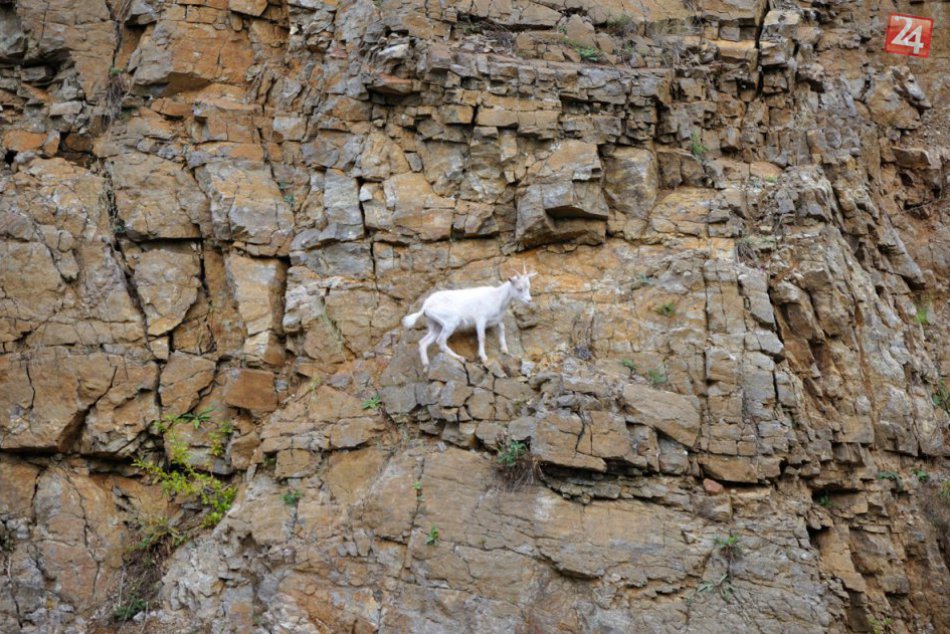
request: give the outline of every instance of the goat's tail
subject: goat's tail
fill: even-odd
[[[412,313],[403,318],[402,323],[404,327],[408,329],[414,327],[417,321],[424,311],[421,310],[415,313]]]

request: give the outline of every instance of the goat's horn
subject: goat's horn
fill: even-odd
[[[526,267],[526,263],[523,262],[523,275],[526,276],[528,275],[528,272]]]

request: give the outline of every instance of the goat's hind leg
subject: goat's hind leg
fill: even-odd
[[[441,328],[435,320],[428,319],[428,331],[419,342],[419,349],[420,357],[422,362],[423,368],[427,370],[429,365],[429,360],[427,350],[430,345],[437,340]]]
[[[457,326],[457,323],[449,323],[443,322],[439,324],[442,328],[441,333],[438,335],[437,342],[442,352],[457,360],[464,362],[465,358],[453,351],[448,345],[448,340]]]

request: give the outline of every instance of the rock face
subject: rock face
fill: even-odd
[[[938,27],[929,61],[881,53],[887,12],[878,3],[744,0],[454,3],[289,0],[82,1],[0,3],[0,605],[0,631],[427,632],[933,632],[950,631],[950,334],[950,209],[947,204],[950,91],[939,67],[950,41]],[[418,361],[419,332],[399,324],[432,290],[497,283],[525,266],[537,271],[531,306],[514,306],[504,318],[510,355],[488,334],[488,365],[435,356],[427,372]],[[234,487],[236,499],[201,517],[202,496],[167,498],[144,465],[175,463],[181,478],[202,474]],[[948,23],[950,4],[926,1],[897,8]],[[458,334],[451,346],[476,359],[474,336]]]

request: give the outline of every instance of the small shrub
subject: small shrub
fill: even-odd
[[[719,536],[715,538],[715,546],[719,549],[720,553],[724,555],[729,563],[741,557],[740,537],[736,535],[731,534],[725,537]]]
[[[287,204],[293,206],[295,203],[295,196],[292,194],[284,194],[282,198]]]
[[[941,408],[950,416],[950,391],[944,383],[941,383],[932,395],[932,401],[935,406]]]
[[[930,478],[929,474],[925,471],[920,469],[915,469],[913,472],[914,476],[918,479],[919,482],[924,483],[928,482]]]
[[[126,601],[114,609],[112,615],[114,620],[121,622],[130,621],[138,614],[147,608],[147,602],[136,595],[131,597]]]
[[[620,36],[627,35],[636,30],[636,23],[632,15],[627,14],[623,14],[618,16],[611,16],[604,25],[604,30],[609,33]]]
[[[769,183],[776,183],[778,179],[778,177],[774,175],[767,175],[769,176],[765,176],[765,181]]]
[[[832,508],[833,504],[828,493],[823,493],[817,498],[817,502],[819,506],[826,508]]]
[[[696,593],[705,593],[711,590],[716,589],[724,601],[729,602],[733,593],[730,574],[727,572],[714,581],[705,581],[700,583],[696,589]],[[693,595],[687,601],[691,602]]]
[[[8,554],[12,552],[14,548],[14,536],[0,523],[0,553]]]
[[[671,317],[675,315],[676,311],[675,305],[671,302],[666,302],[660,306],[656,309],[656,313],[662,316],[667,318]]]
[[[664,371],[657,369],[652,369],[647,372],[647,378],[651,385],[655,387],[664,384],[668,381],[668,378]]]
[[[896,472],[888,471],[880,471],[876,476],[878,480],[890,480],[895,482],[897,491],[903,491],[902,482],[900,476]]]
[[[125,72],[125,68],[115,67],[111,67],[109,71],[110,78],[111,77],[116,77],[120,75]]]
[[[425,541],[426,545],[434,546],[438,544],[440,539],[439,529],[434,525],[432,525],[426,536],[426,540]]]
[[[633,372],[637,371],[636,364],[632,360],[628,359],[624,359],[620,362],[624,367]]]
[[[498,464],[505,469],[512,469],[517,466],[519,462],[527,452],[527,446],[522,442],[510,439],[504,449],[499,452],[497,459]]]
[[[209,434],[211,442],[210,452],[213,457],[221,457],[224,455],[226,448],[231,436],[235,431],[235,427],[231,421],[225,421],[218,424],[218,426],[213,430]]]
[[[286,492],[282,495],[282,499],[284,503],[288,506],[292,507],[296,507],[303,495],[298,489],[294,489]]]
[[[916,310],[914,319],[917,324],[922,325],[926,325],[930,324],[928,316],[929,312],[929,307],[927,304],[923,304],[916,307]]]
[[[580,42],[566,38],[562,38],[562,43],[568,46],[576,51],[583,61],[593,62],[597,62],[601,60],[603,54],[598,48],[585,45]]]
[[[367,399],[362,402],[362,407],[364,410],[369,409],[375,410],[379,408],[381,404],[381,398],[379,394],[376,394],[371,397]]]
[[[868,624],[870,625],[872,634],[888,634],[893,631],[890,626],[893,624],[893,619],[889,617],[883,617],[882,619],[878,619],[872,616],[873,617],[868,617]]]
[[[518,486],[534,482],[539,474],[539,467],[536,458],[530,455],[529,449],[526,443],[520,441],[508,439],[501,446],[495,460],[497,470],[507,483],[508,487],[513,489]]]
[[[708,151],[708,148],[702,144],[698,131],[693,131],[691,134],[691,141],[690,150],[694,157],[702,159]]]
[[[205,513],[202,525],[208,527],[216,525],[232,505],[237,493],[235,486],[226,484],[209,473],[198,471],[192,464],[193,456],[187,451],[187,445],[175,436],[173,432],[168,432],[169,464],[167,468],[147,461],[141,457],[132,462],[134,466],[142,471],[161,487],[163,493],[170,498],[194,498],[200,502]]]
[[[422,484],[421,481],[415,481],[412,486],[414,490],[418,493],[421,493],[422,488]]]

